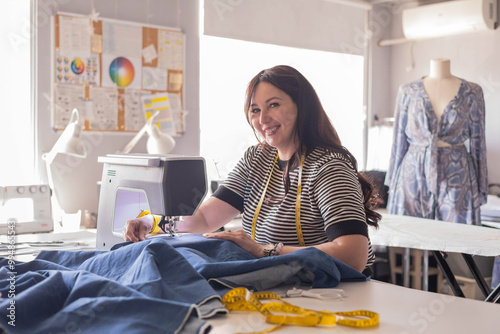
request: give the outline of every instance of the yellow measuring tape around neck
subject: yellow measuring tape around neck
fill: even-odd
[[[301,157],[299,168],[298,182],[296,198],[295,217],[297,235],[299,242],[299,246],[305,246],[305,242],[303,236],[300,219],[301,198],[302,184],[301,186],[302,176],[302,172],[305,159],[305,147],[303,147],[303,151]],[[271,179],[274,168],[279,157],[278,153],[273,163],[267,180],[260,199],[256,208],[252,221],[251,238],[255,241],[255,235],[257,223],[258,216],[260,212],[262,205],[264,201],[266,192]]]
[[[295,306],[281,299],[277,294],[270,292],[250,292],[248,289],[239,287],[231,290],[224,295],[222,299],[223,305],[230,311],[256,311],[266,316],[266,322],[277,325],[253,334],[259,334],[268,333],[277,329],[283,325],[308,326],[331,326],[340,325],[358,328],[370,328],[379,325],[379,315],[375,312],[364,310],[359,310],[347,312],[332,312],[328,310],[316,311]],[[261,300],[271,300],[263,304]]]

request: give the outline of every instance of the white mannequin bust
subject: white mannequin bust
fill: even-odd
[[[445,109],[450,102],[457,94],[461,84],[461,80],[451,74],[450,67],[450,59],[439,58],[435,59],[432,59],[430,63],[430,74],[422,79],[424,88],[439,122],[440,119]]]

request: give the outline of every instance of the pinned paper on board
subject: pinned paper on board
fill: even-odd
[[[141,88],[141,70],[140,60],[137,58],[131,58],[105,54],[102,56],[103,62],[102,86],[105,87],[130,88],[137,89]]]
[[[151,63],[152,63],[153,60],[157,59],[158,55],[158,54],[154,45],[152,44],[150,44],[142,50],[142,56],[144,60],[144,62],[148,64]]]
[[[60,52],[78,53],[83,54],[90,53],[90,21],[88,17],[60,16],[59,21],[59,32],[58,36],[59,48]]]
[[[166,69],[150,67],[143,67],[142,80],[142,86],[144,89],[157,90],[163,91],[167,90],[167,71]]]
[[[140,58],[142,49],[142,28],[137,25],[132,25],[127,23],[109,22],[105,21],[103,24],[103,53],[118,55],[129,58]]]
[[[75,85],[57,85],[55,92],[55,106],[57,118],[53,121],[55,125],[60,128],[66,128],[70,120],[73,109],[82,110],[85,93],[84,87]]]
[[[155,118],[154,124],[157,125],[161,132],[167,133],[172,136],[176,134],[175,129],[174,121],[172,116],[168,94],[156,94],[154,95],[148,95],[142,97],[143,104],[143,108],[146,118],[146,122],[155,112],[159,111],[159,114]]]
[[[159,67],[171,69],[176,70],[182,70],[184,66],[184,36],[174,32],[162,30],[158,32],[158,45],[159,55],[158,59]]]
[[[118,96],[118,92],[116,88],[94,87],[90,87],[90,98],[92,110],[89,116],[90,126],[91,129],[104,130],[116,130],[118,126],[117,122]]]
[[[185,119],[188,112],[182,108],[181,95],[176,93],[168,93],[170,99],[171,113],[174,120],[174,123],[176,134],[181,135],[186,131],[186,124]]]
[[[158,125],[159,130],[172,136],[181,135],[184,131],[184,117],[181,105],[180,97],[178,94],[166,93],[157,94],[142,96],[143,108],[145,114],[146,122],[155,112],[159,111],[159,114],[155,117],[154,124]]]
[[[175,71],[169,71],[168,78],[168,90],[171,91],[178,92],[182,90],[183,84],[183,75],[181,72]]]
[[[65,84],[84,85],[95,86],[100,84],[99,58],[97,54],[91,54],[90,56],[82,55],[63,54],[59,52],[56,56],[55,73],[57,83]]]
[[[126,89],[124,95],[125,121],[125,129],[129,131],[138,131],[145,125],[146,119],[145,114],[143,110],[142,103],[142,96],[150,94],[142,90],[130,89]]]

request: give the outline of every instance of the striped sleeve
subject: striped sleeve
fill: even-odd
[[[352,234],[361,234],[368,237],[368,233],[363,202],[363,195],[359,181],[355,172],[348,162],[343,159],[333,159],[322,165],[312,187],[312,191],[318,207],[324,220],[325,228],[329,237],[333,239],[338,236]]]
[[[239,195],[235,192],[227,188],[223,185],[222,185],[218,187],[218,188],[213,194],[212,196],[217,198],[229,204],[238,210],[239,210],[241,214],[244,210],[244,201],[243,197]]]
[[[368,238],[368,256],[366,268],[372,265],[375,260],[375,255],[369,238],[368,229],[364,207],[364,198],[358,178],[356,173],[349,162],[339,155],[333,154],[337,158],[322,164],[317,176],[312,186],[312,190],[319,209],[324,220],[326,234],[329,242],[340,236],[357,234],[362,235]]]

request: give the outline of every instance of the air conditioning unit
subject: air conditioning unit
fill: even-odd
[[[449,1],[405,9],[402,14],[403,29],[403,33],[406,38],[412,40],[439,37],[471,32],[475,32],[495,29],[497,20],[497,0],[459,0],[455,1]]]

